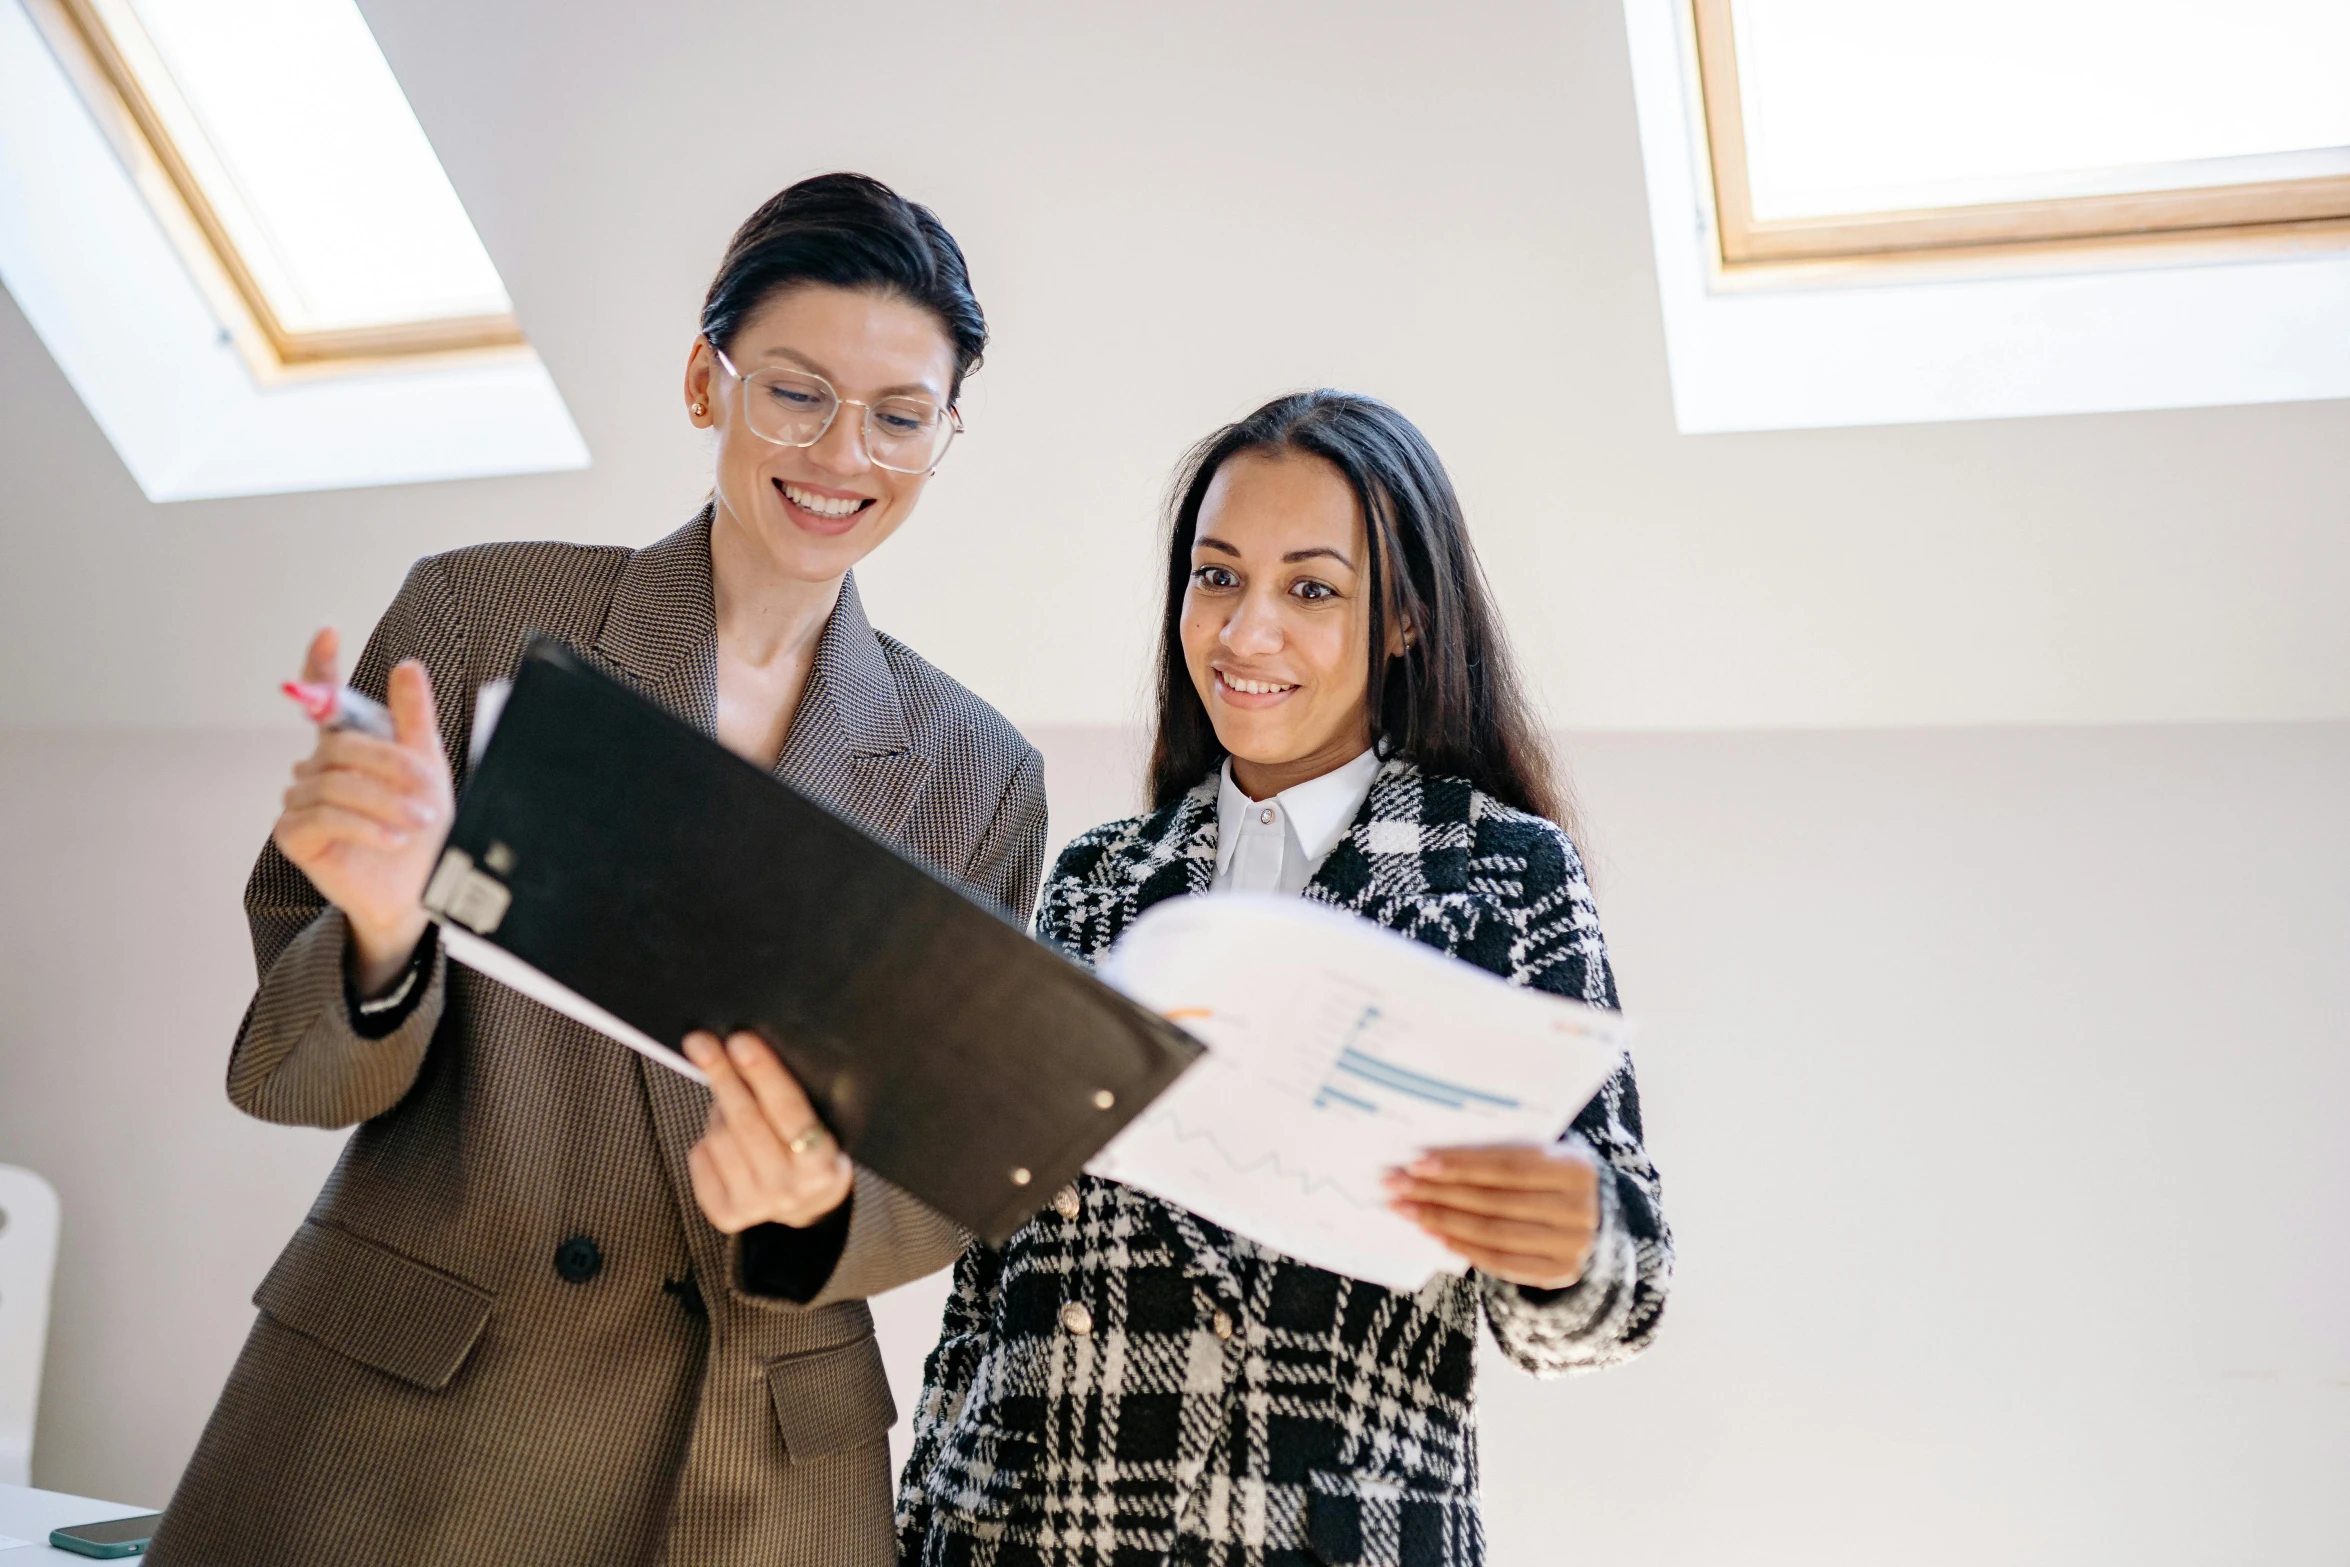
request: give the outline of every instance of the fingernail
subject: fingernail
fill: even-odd
[[[1431,1178],[1441,1173],[1442,1165],[1440,1160],[1432,1156],[1422,1156],[1404,1168],[1409,1175],[1425,1178]]]
[[[746,1063],[754,1059],[754,1049],[751,1041],[746,1038],[737,1038],[730,1043],[729,1049],[736,1060]]]

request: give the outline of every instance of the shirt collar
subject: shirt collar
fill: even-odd
[[[1275,795],[1309,864],[1319,861],[1335,847],[1359,811],[1379,770],[1381,758],[1374,747],[1335,769]],[[1229,758],[1222,765],[1218,793],[1218,868],[1228,866],[1244,815],[1253,803],[1234,781]]]

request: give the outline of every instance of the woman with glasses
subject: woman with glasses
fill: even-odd
[[[1673,1259],[1628,1063],[1602,1089],[1557,1146],[1438,1149],[1390,1176],[1391,1207],[1456,1252],[1468,1270],[1406,1294],[1311,1267],[1116,1182],[1082,1177],[1000,1249],[965,1254],[917,1411],[899,1508],[908,1567],[1116,1567],[1129,1562],[1424,1567],[1482,1561],[1472,1380],[1480,1317],[1508,1358],[1539,1376],[1591,1369],[1632,1357],[1657,1331]],[[1041,896],[1039,934],[1092,964],[1145,909],[1168,897],[1243,892],[1301,895],[1404,933],[1517,983],[1613,1008],[1617,994],[1581,865],[1446,472],[1420,432],[1391,407],[1325,391],[1279,399],[1201,443],[1179,476],[1170,535],[1148,814],[1083,833],[1062,854]]]
[[[685,369],[681,411],[714,439],[714,491],[690,523],[643,550],[534,543],[483,545],[418,562],[357,663],[353,683],[391,706],[395,739],[326,731],[295,773],[246,895],[261,979],[229,1061],[229,1096],[247,1113],[287,1124],[356,1128],[333,1177],[254,1297],[261,1313],[152,1547],[164,1565],[369,1562],[894,1564],[885,1432],[895,1418],[863,1297],[952,1262],[964,1239],[953,1225],[844,1157],[772,1053],[752,1035],[689,1040],[708,1092],[443,957],[418,901],[451,817],[478,685],[511,672],[526,632],[549,632],[767,769],[1023,919],[1038,881],[1046,814],[1039,755],[993,710],[865,620],[851,569],[905,524],[959,428],[955,399],[987,335],[957,244],[929,211],[860,176],[829,175],[788,188],[742,225],[711,286]],[[336,641],[323,631],[308,650],[306,678],[336,679]]]

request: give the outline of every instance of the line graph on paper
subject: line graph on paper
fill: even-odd
[[[1139,920],[1104,967],[1104,978],[1195,1034],[1207,1053],[1095,1157],[1088,1169],[1184,1205],[1212,1222],[1324,1267],[1408,1289],[1458,1260],[1389,1208],[1384,1175],[1431,1147],[1553,1140],[1613,1067],[1622,1030],[1615,1017],[1510,985],[1359,919],[1301,901],[1240,895],[1169,900]]]
[[[1340,1179],[1309,1164],[1287,1159],[1279,1148],[1260,1148],[1253,1152],[1231,1148],[1214,1126],[1187,1126],[1179,1113],[1163,1111],[1165,1132],[1174,1145],[1197,1157],[1215,1159],[1229,1176],[1245,1180],[1269,1180],[1295,1187],[1299,1196],[1309,1200],[1336,1200],[1360,1211],[1380,1207],[1379,1200],[1351,1190]]]

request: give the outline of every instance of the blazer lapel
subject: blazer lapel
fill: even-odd
[[[692,521],[655,544],[636,552],[623,572],[589,655],[614,674],[707,733],[715,733],[717,695],[715,614],[710,551],[711,510],[707,506]]]
[[[1122,872],[1131,889],[1125,918],[1093,956],[1097,961],[1125,928],[1152,906],[1171,897],[1201,895],[1212,890],[1216,867],[1219,825],[1216,809],[1216,780],[1213,776],[1174,803],[1161,830],[1129,859]]]
[[[852,574],[844,580],[776,770],[781,777],[854,821],[875,837],[891,842],[899,841],[913,802],[930,777],[932,761],[915,749],[884,648],[865,616]]]
[[[931,766],[916,752],[883,647],[866,617],[852,576],[845,580],[824,631],[776,772],[802,790],[847,815],[878,837],[894,840]],[[598,663],[705,732],[715,734],[717,700],[717,644],[710,550],[711,510],[707,508],[664,540],[637,552],[625,568],[590,654]]]
[[[1422,773],[1415,764],[1391,757],[1382,764],[1348,832],[1327,855],[1304,890],[1303,897],[1378,920],[1380,908],[1398,897],[1413,901],[1429,891],[1424,851],[1429,837]],[[1466,818],[1459,834],[1465,867]],[[1449,844],[1452,833],[1439,831]]]

